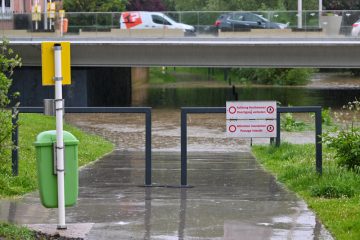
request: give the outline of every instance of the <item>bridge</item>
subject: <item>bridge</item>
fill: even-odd
[[[22,57],[23,67],[14,73],[14,91],[22,92],[20,101],[23,105],[42,106],[42,99],[52,96],[51,89],[41,87],[41,43],[45,41],[71,41],[71,59],[73,82],[64,92],[68,106],[127,106],[140,101],[144,96],[137,98],[137,93],[144,91],[136,88],[138,80],[132,79],[134,67],[173,66],[218,67],[272,67],[276,68],[293,67],[328,68],[360,68],[360,37],[351,35],[352,25],[360,12],[341,12],[326,13],[304,12],[302,29],[297,27],[296,12],[267,12],[262,14],[275,23],[276,18],[289,19],[288,29],[254,29],[223,31],[212,26],[221,12],[210,12],[171,13],[173,18],[180,22],[193,25],[197,31],[189,37],[182,29],[171,29],[164,27],[157,29],[119,29],[119,13],[67,13],[66,16],[69,20],[69,28],[67,32],[57,26],[51,30],[43,30],[40,21],[36,30],[33,23],[26,23],[31,17],[25,16],[23,25],[15,23],[17,18],[13,15],[14,29],[0,25],[0,35],[8,39],[11,47]],[[75,97],[81,94],[81,98]]]
[[[261,28],[236,28],[234,24],[231,29],[224,30],[220,27],[214,26],[215,21],[223,12],[170,12],[166,14],[179,22],[194,26],[195,34],[191,36],[185,36],[183,29],[172,29],[167,25],[158,24],[150,29],[119,29],[119,22],[121,13],[65,13],[68,20],[68,30],[59,24],[45,29],[45,22],[37,22],[31,21],[31,16],[14,14],[9,17],[8,23],[0,25],[0,35],[9,39],[11,47],[23,57],[23,66],[40,66],[41,53],[40,46],[42,41],[70,41],[72,52],[72,66],[90,67],[173,66],[230,67],[292,67],[359,68],[360,44],[360,39],[357,34],[352,32],[353,24],[360,16],[360,11],[341,10],[343,11],[303,11],[301,15],[296,11],[279,11],[257,12],[257,15],[272,23],[287,23],[285,29]],[[240,12],[226,12],[227,15],[234,15]],[[54,21],[61,22],[59,18]],[[298,26],[301,19],[301,27]]]
[[[46,38],[42,39],[18,40],[10,39],[10,46],[22,57],[24,66],[41,66],[41,50],[40,46],[42,41],[71,41],[72,66],[122,66],[126,67],[133,66],[189,66],[212,67],[305,67],[328,68],[360,68],[360,39],[354,38],[328,38],[324,39],[312,38],[272,38],[266,39],[252,38],[228,38],[224,39],[214,38],[198,38],[130,39],[120,40],[80,39],[55,38],[53,39]]]

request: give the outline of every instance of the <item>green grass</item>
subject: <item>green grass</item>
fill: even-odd
[[[149,76],[149,82],[153,84],[160,84],[176,82],[176,78],[173,76],[167,71],[163,73],[162,70],[163,69],[158,67],[154,67],[149,69],[150,78]]]
[[[167,67],[165,72],[163,74],[163,69],[160,67],[152,67],[154,68],[150,68],[150,78],[149,82],[153,84],[159,84],[172,83],[177,82],[177,78],[176,78],[175,74],[191,74],[201,76],[201,78],[207,80],[208,76],[208,68],[201,68],[181,67],[172,68],[174,67]],[[211,75],[211,79],[214,80],[220,81],[224,81],[224,70],[222,69],[215,69],[213,75]],[[191,80],[193,79],[188,79]]]
[[[278,148],[271,146],[254,146],[252,150],[254,154],[259,161],[266,169],[275,174],[278,180],[286,185],[291,190],[295,192],[306,201],[310,208],[312,208],[321,221],[333,235],[337,239],[360,239],[360,174],[338,167],[334,159],[334,153],[330,150],[324,147],[323,156],[323,173],[320,177],[315,171],[315,152],[313,144],[301,145],[296,145],[284,143]]]
[[[37,176],[35,152],[35,148],[33,144],[37,135],[43,131],[55,129],[55,118],[38,114],[20,114],[19,121],[19,176],[13,178],[11,171],[11,154],[9,150],[3,155],[0,156],[2,163],[0,166],[0,197],[14,197],[19,196],[37,189]],[[78,155],[79,153],[79,166],[82,166],[95,160],[107,153],[113,150],[113,144],[97,136],[93,135],[87,134],[76,128],[65,124],[63,129],[70,132],[79,140]],[[30,239],[35,239],[35,233],[26,228],[7,223],[0,223],[0,238],[25,240]]]
[[[6,239],[19,240],[29,240],[36,239],[35,236],[34,232],[24,227],[20,227],[12,224],[6,223],[0,223],[0,238],[3,237]]]
[[[55,118],[38,114],[20,114],[19,121],[20,121],[19,134],[19,176],[13,177],[11,173],[11,154],[9,150],[0,158],[2,162],[0,166],[0,197],[10,197],[22,195],[37,189],[37,178],[36,159],[34,143],[37,135],[43,131],[55,129]],[[106,153],[112,151],[113,147],[112,143],[104,140],[98,136],[87,134],[74,127],[65,124],[63,129],[70,132],[80,141],[78,149],[79,166],[82,166],[97,159]]]

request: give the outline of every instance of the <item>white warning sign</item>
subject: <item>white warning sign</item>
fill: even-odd
[[[226,102],[226,119],[276,119],[276,115],[277,111],[276,106],[276,101],[250,101],[252,102],[246,101],[228,101],[230,102]]]
[[[276,137],[276,120],[227,120],[227,124],[226,126],[227,132],[227,136],[230,137],[254,138],[267,138]]]

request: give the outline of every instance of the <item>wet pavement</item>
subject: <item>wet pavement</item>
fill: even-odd
[[[173,187],[156,187],[146,188],[141,186],[144,182],[144,154],[138,151],[115,151],[96,163],[82,169],[80,173],[80,197],[76,207],[68,208],[66,214],[68,223],[94,223],[86,239],[249,239],[331,239],[331,237],[308,208],[304,202],[278,184],[274,177],[264,171],[249,152],[226,153],[222,152],[202,153],[189,153],[188,182],[194,188],[176,188],[180,182],[180,158],[178,153],[164,152],[154,152],[153,157],[153,183],[161,185],[167,184]],[[37,193],[33,193],[21,200],[1,203],[1,220],[25,224],[56,223],[57,217],[56,211],[43,208],[40,204]]]
[[[85,239],[225,239],[229,240],[244,239],[333,239],[303,202],[277,182],[274,177],[262,169],[250,152],[249,140],[227,139],[224,132],[224,115],[195,115],[188,118],[189,123],[188,182],[193,188],[177,188],[180,184],[180,146],[179,111],[155,110],[153,116],[153,163],[152,180],[155,187],[144,187],[144,118],[140,115],[112,115],[100,114],[84,115],[68,114],[65,120],[88,131],[99,134],[113,141],[117,150],[81,170],[80,177],[79,199],[77,206],[66,209],[66,219],[68,224],[83,223],[94,223]],[[22,199],[14,200],[1,200],[0,205],[0,221],[7,221],[22,224],[53,224],[54,228],[57,221],[57,209],[46,209],[41,206],[38,193],[30,193]],[[269,143],[265,140],[256,140],[260,143]],[[313,140],[311,134],[308,138],[305,142]]]

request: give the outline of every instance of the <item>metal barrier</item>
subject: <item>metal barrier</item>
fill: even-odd
[[[145,113],[145,177],[145,186],[151,186],[152,182],[151,172],[152,168],[151,151],[151,107],[65,107],[65,112],[68,113]],[[14,176],[18,176],[18,161],[19,157],[18,152],[18,126],[17,122],[19,113],[43,113],[44,107],[19,107],[12,109],[13,116],[12,120],[13,128],[12,136],[12,140],[15,146],[12,151],[12,172]]]
[[[322,108],[318,106],[312,106],[308,107],[277,107],[277,129],[276,146],[280,146],[280,113],[295,113],[314,112],[315,116],[316,150],[316,170],[318,174],[322,174],[322,145],[321,141],[322,127],[322,123],[321,112]],[[226,107],[185,107],[181,109],[181,187],[187,187],[187,125],[187,114],[197,114],[220,113],[226,114]]]

